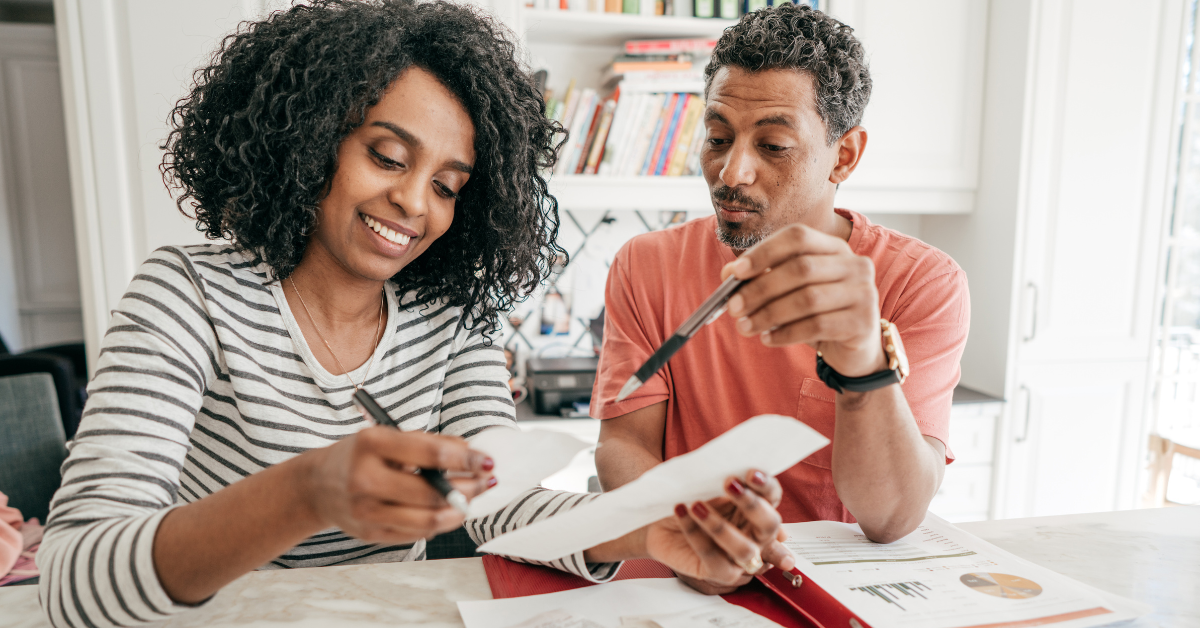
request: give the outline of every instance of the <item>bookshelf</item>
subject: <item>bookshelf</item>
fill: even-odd
[[[646,16],[616,13],[598,13],[544,10],[521,8],[520,13],[526,43],[530,45],[547,44],[564,44],[578,46],[600,46],[611,47],[614,52],[628,39],[718,37],[724,29],[734,24],[736,20],[666,16]]]
[[[871,138],[870,149],[856,173],[838,192],[837,204],[871,214],[926,215],[968,214],[975,210],[979,173],[987,3],[978,1],[931,0],[929,10],[915,13],[881,0],[827,0],[821,8],[854,26],[870,57],[875,87],[864,121]],[[600,88],[604,78],[604,68],[630,39],[718,38],[735,20],[534,9],[517,0],[491,0],[521,37],[530,67],[549,71],[548,87],[561,95],[573,78],[578,88]],[[619,210],[698,210],[711,208],[705,183],[698,177],[607,177],[596,175],[555,176],[550,183],[563,208]],[[673,85],[665,91],[691,91],[688,87]]]

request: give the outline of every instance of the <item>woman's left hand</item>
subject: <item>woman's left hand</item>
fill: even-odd
[[[781,518],[775,508],[781,502],[782,490],[778,480],[752,469],[743,479],[731,477],[725,483],[726,497],[676,507],[676,516],[652,524],[646,531],[646,549],[650,556],[674,570],[683,581],[704,594],[727,593],[750,581],[754,575],[774,566],[787,570],[795,566],[795,560],[791,553],[782,543],[787,537],[781,526]]]

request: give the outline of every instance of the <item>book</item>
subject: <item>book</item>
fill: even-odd
[[[651,16],[655,15],[656,0],[639,0],[639,15]]]
[[[666,96],[654,128],[648,148],[649,150],[645,154],[642,165],[637,174],[644,175],[651,175],[655,157],[661,149],[672,112],[680,94],[674,93]]]
[[[675,148],[671,155],[665,172],[666,176],[679,176],[683,174],[683,170],[687,160],[689,151],[694,147],[693,137],[697,130],[699,120],[704,109],[704,101],[700,96],[690,95],[687,104],[678,140],[675,144]]]
[[[703,111],[701,111],[700,119],[698,119],[696,128],[680,176],[692,176],[702,174],[700,160],[702,151],[705,145],[706,138],[706,130],[702,118]]]
[[[630,146],[624,157],[624,163],[619,173],[627,176],[639,174],[643,159],[650,147],[656,122],[667,95],[663,94],[651,94],[649,98],[644,102],[637,120],[637,127]]]
[[[716,0],[694,0],[693,9],[694,17],[701,18],[711,18],[716,17]]]
[[[629,40],[624,43],[624,54],[630,56],[653,55],[670,55],[689,54],[702,56],[711,54],[717,43],[717,39],[701,38],[691,39],[667,39]]]
[[[740,17],[739,6],[739,0],[716,0],[717,6],[717,17],[725,19],[737,19]]]
[[[667,160],[673,149],[675,140],[677,141],[683,112],[687,102],[692,96],[688,94],[679,94],[676,100],[675,106],[671,116],[671,121],[667,131],[664,135],[664,141],[661,150],[655,158],[654,168],[648,173],[658,176],[664,173]]]
[[[741,0],[741,13],[746,14],[764,8],[768,7],[768,0]]]
[[[622,0],[622,12],[629,14],[635,14],[639,13],[639,7],[640,5],[639,0]]]
[[[577,155],[582,150],[581,145],[585,138],[583,136],[587,131],[591,116],[594,112],[596,93],[590,88],[585,88],[577,96],[573,115],[569,104],[567,117],[571,120],[568,127],[568,138],[559,157],[559,161],[555,168],[555,174],[562,176],[573,172],[578,159]]]
[[[633,115],[634,109],[640,105],[639,99],[645,96],[640,94],[620,94],[617,106],[614,110],[613,117],[606,141],[604,151],[597,168],[597,174],[604,175],[611,175],[617,162],[619,151],[623,145]]]
[[[595,143],[605,105],[598,102],[594,109],[585,139],[581,144],[581,149],[578,158],[578,162],[574,169],[574,174],[582,174],[586,168],[591,151],[591,146]]]
[[[611,64],[611,71],[615,74],[623,74],[631,72],[648,71],[660,71],[664,72],[679,71],[685,71],[690,69],[694,66],[691,60],[670,60],[652,61],[630,60],[628,61],[618,61]]]
[[[597,174],[599,164],[603,156],[618,102],[618,99],[610,99],[605,102],[603,109],[584,169],[582,174]]]
[[[578,102],[579,93],[576,89],[575,81],[573,78],[569,83],[566,91],[563,97],[563,112],[560,117],[556,117],[555,120],[561,123],[565,128],[569,128],[575,108]]]
[[[605,5],[605,12],[612,13],[620,13],[623,11],[622,0],[605,0],[604,7]]]

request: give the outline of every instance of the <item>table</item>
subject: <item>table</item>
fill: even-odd
[[[1125,626],[1166,628],[1200,626],[1200,507],[1171,508],[967,523],[958,526],[1026,559],[1115,594],[1147,602],[1156,608],[1153,613]],[[480,558],[435,561],[252,572],[228,585],[207,606],[161,624],[170,627],[263,625],[269,622],[286,624],[289,628],[332,625],[358,627],[383,626],[461,627],[456,601],[492,599]],[[36,587],[20,586],[0,589],[0,628],[41,628],[48,625],[38,608]]]

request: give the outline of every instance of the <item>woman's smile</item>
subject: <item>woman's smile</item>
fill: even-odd
[[[393,222],[375,218],[361,211],[358,215],[361,223],[368,231],[367,236],[380,252],[391,257],[402,257],[409,249],[410,242],[419,236],[412,230],[404,227]]]

